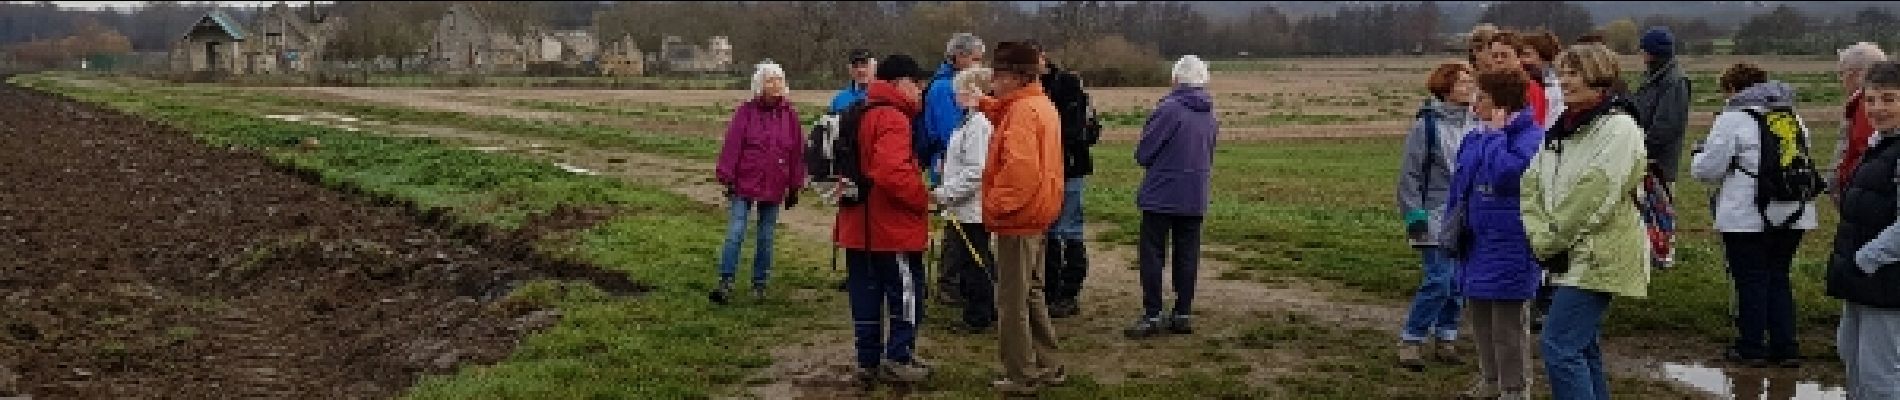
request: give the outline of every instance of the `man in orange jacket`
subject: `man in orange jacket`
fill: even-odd
[[[1028,44],[1005,42],[995,48],[993,87],[999,97],[984,100],[982,109],[992,121],[998,121],[997,131],[993,134],[981,191],[984,220],[995,235],[998,323],[1005,376],[992,385],[1006,394],[1034,394],[1040,386],[1059,384],[1066,378],[1060,365],[1053,357],[1056,340],[1044,297],[1043,237],[1060,212],[1063,199],[1064,178],[1061,139],[1061,124],[1057,110],[1037,80],[1044,67],[1040,50]]]
[[[929,199],[920,165],[912,150],[911,121],[920,111],[921,82],[930,76],[910,56],[892,55],[876,65],[875,81],[868,86],[862,118],[857,131],[862,171],[870,184],[863,204],[839,207],[834,239],[846,252],[848,295],[854,327],[859,382],[868,385],[884,379],[913,384],[926,378],[930,370],[915,358],[914,349],[918,324],[923,320],[924,292],[923,252],[927,247]],[[889,315],[888,341],[884,319],[887,306]]]

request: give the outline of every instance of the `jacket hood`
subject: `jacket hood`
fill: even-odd
[[[1539,122],[1535,117],[1535,112],[1529,109],[1525,109],[1518,112],[1513,116],[1511,121],[1504,126],[1500,131],[1510,134],[1516,134],[1525,132],[1530,130],[1539,129]]]
[[[1442,121],[1461,120],[1469,118],[1471,114],[1469,107],[1442,100],[1434,99],[1428,99],[1420,109],[1421,113],[1427,112],[1434,113],[1438,119]]]
[[[1681,76],[1680,66],[1674,57],[1664,58],[1660,57],[1647,63],[1648,74],[1646,82],[1653,83],[1665,78]],[[1644,88],[1647,89],[1650,85],[1645,83]]]
[[[1211,95],[1204,88],[1182,85],[1177,87],[1168,95],[1190,110],[1197,112],[1210,112],[1213,106]]]
[[[1630,100],[1617,93],[1612,92],[1591,108],[1582,110],[1567,110],[1546,132],[1546,139],[1550,141],[1567,139],[1580,131],[1585,127],[1597,121],[1603,116],[1618,111],[1634,116],[1636,108]]]
[[[1727,108],[1762,107],[1792,106],[1796,99],[1793,87],[1781,81],[1769,81],[1746,88],[1732,96],[1726,103]]]
[[[789,108],[791,104],[788,98],[784,97],[774,97],[756,96],[745,103],[745,106],[768,111],[777,111],[783,109]]]
[[[908,115],[915,116],[921,111],[921,104],[919,100],[906,98],[894,84],[888,81],[875,81],[867,88],[867,103],[876,104],[880,103],[894,105],[901,111]]]
[[[933,75],[933,80],[944,79],[944,80],[953,79],[959,71],[955,69],[956,68],[947,61],[940,65]]]

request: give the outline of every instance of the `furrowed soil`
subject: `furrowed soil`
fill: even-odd
[[[420,213],[395,201],[367,199],[323,187],[307,176],[273,166],[261,155],[207,147],[177,130],[88,105],[7,85],[0,93],[0,191],[0,285],[0,394],[55,398],[386,398],[398,395],[426,374],[446,374],[465,364],[492,363],[510,354],[521,337],[558,319],[558,313],[506,300],[503,295],[525,279],[586,278],[612,293],[629,294],[642,290],[637,284],[581,266],[549,260],[527,249],[534,236],[584,223],[584,210],[536,219],[514,235],[476,229],[453,229],[435,213]]]

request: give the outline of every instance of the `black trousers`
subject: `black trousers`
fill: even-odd
[[[994,293],[994,275],[989,271],[997,265],[991,246],[990,235],[984,224],[948,221],[944,230],[943,263],[944,274],[954,277],[962,302],[963,311],[962,318],[967,327],[991,327],[996,317]]]
[[[1723,233],[1722,237],[1727,260],[1728,271],[1733,280],[1738,314],[1736,320],[1738,336],[1733,348],[1742,356],[1752,358],[1785,358],[1799,355],[1795,336],[1795,308],[1790,281],[1790,269],[1804,232],[1799,230],[1771,229],[1761,233]]]
[[[1162,292],[1163,270],[1171,248],[1173,265],[1172,278],[1176,296],[1173,314],[1185,316],[1191,314],[1199,263],[1201,235],[1203,216],[1186,216],[1144,212],[1140,227],[1140,242],[1138,251],[1145,318],[1161,317],[1163,303]]]

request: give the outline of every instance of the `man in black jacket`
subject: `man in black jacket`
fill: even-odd
[[[1085,177],[1093,173],[1093,162],[1090,149],[1099,139],[1101,129],[1081,78],[1072,71],[1064,70],[1045,60],[1047,72],[1041,78],[1044,89],[1056,106],[1062,124],[1062,138],[1065,178],[1064,201],[1061,213],[1047,234],[1045,261],[1047,299],[1051,318],[1065,318],[1079,313],[1078,296],[1088,269],[1088,262],[1085,244],[1082,193]]]

